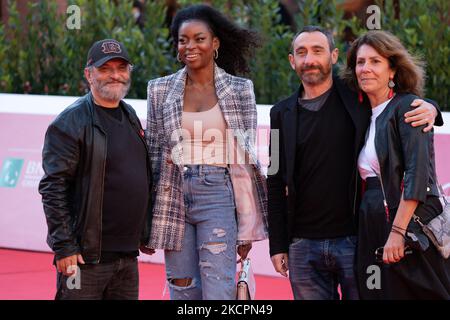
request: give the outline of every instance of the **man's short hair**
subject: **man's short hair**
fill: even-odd
[[[294,43],[298,36],[302,33],[306,32],[310,33],[315,32],[320,32],[326,36],[327,38],[330,49],[330,53],[335,48],[335,44],[332,32],[321,27],[312,25],[307,25],[302,28],[299,32],[297,32],[293,39],[291,43],[291,53],[295,52],[294,51]]]

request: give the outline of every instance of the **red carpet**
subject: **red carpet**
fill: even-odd
[[[53,255],[48,253],[42,253],[4,249],[0,249],[0,300],[50,300],[54,298],[56,281],[56,275],[55,270],[52,264]],[[145,300],[165,300],[169,299],[168,290],[163,297],[165,282],[165,277],[164,266],[160,264],[139,263],[140,277],[140,299]],[[289,281],[286,279],[264,276],[256,276],[256,300],[292,300],[292,294],[290,288]]]

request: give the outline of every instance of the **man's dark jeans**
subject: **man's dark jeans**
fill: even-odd
[[[295,300],[339,300],[338,286],[340,286],[343,300],[357,300],[359,298],[355,273],[355,255],[357,240],[356,236],[349,236],[345,237],[330,239],[294,239],[289,248],[288,260],[290,281]]]
[[[139,284],[138,265],[136,257],[127,257],[121,258],[113,262],[94,264],[79,265],[78,275],[70,277],[65,276],[61,273],[57,273],[57,289],[56,300],[138,300]]]

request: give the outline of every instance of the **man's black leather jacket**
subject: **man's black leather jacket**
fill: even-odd
[[[50,125],[47,130],[43,150],[43,167],[45,174],[40,182],[39,190],[41,194],[48,227],[47,243],[55,253],[55,258],[58,259],[80,253],[86,263],[98,263],[101,254],[102,216],[103,193],[107,145],[107,136],[101,125],[94,106],[92,94],[88,93],[63,111]],[[134,110],[128,105],[121,101],[125,115],[129,118],[131,124],[145,144],[142,127]],[[151,200],[149,195],[148,213],[141,238],[141,244],[148,244],[151,222]],[[147,164],[149,181],[151,181],[150,163]]]

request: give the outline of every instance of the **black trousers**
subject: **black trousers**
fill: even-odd
[[[125,257],[112,262],[108,262],[97,264],[78,265],[79,269],[76,276],[69,277],[65,276],[61,273],[57,273],[57,287],[56,300],[138,300],[139,284],[138,265],[136,257]]]
[[[450,259],[445,260],[430,241],[430,247],[424,252],[414,250],[397,263],[388,265],[375,261],[375,250],[380,247],[384,247],[389,235],[396,210],[390,210],[390,222],[387,222],[386,215],[383,204],[383,196],[378,178],[368,178],[359,213],[359,222],[357,256],[356,255],[358,285],[361,299],[376,300],[430,299],[450,299]],[[415,212],[426,223],[441,212],[442,207],[437,197],[429,197],[425,204],[420,204]],[[378,269],[380,273],[380,288],[374,288],[374,278]]]

